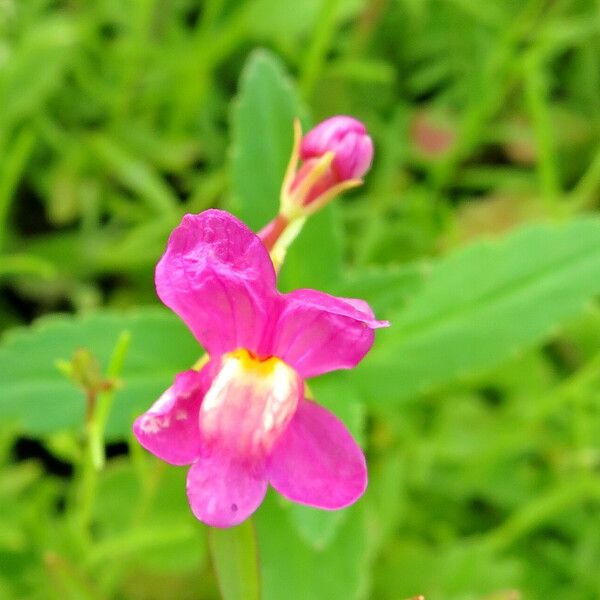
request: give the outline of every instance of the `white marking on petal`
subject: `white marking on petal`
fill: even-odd
[[[174,392],[172,387],[166,390],[158,399],[153,405],[151,409],[154,412],[159,413],[166,412],[169,406],[174,400]]]
[[[294,370],[280,359],[272,357],[263,361],[255,358],[243,349],[224,356],[222,367],[205,396],[199,413],[199,425],[204,438],[236,450],[240,454],[252,455],[268,453],[282,433],[295,412],[302,387],[299,377]]]
[[[170,423],[170,419],[168,415],[163,417],[156,415],[146,415],[141,422],[141,430],[145,433],[152,434],[156,434],[162,429],[168,427]]]

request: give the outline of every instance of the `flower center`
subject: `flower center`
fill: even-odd
[[[240,456],[252,457],[268,453],[287,426],[293,416],[302,393],[302,383],[296,372],[279,358],[273,356],[261,361],[245,348],[223,355],[221,368],[204,398],[200,408],[199,425],[203,440],[208,444],[217,444],[237,451]]]

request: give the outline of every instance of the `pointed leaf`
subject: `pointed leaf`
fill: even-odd
[[[390,317],[391,329],[379,333],[374,349],[356,378],[367,398],[376,402],[397,401],[433,387],[496,365],[523,349],[540,342],[565,320],[577,315],[600,291],[600,218],[585,217],[568,223],[528,225],[498,241],[478,242],[457,251],[435,264],[427,281],[411,300],[407,308]]]

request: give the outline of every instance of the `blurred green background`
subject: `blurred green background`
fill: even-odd
[[[429,600],[592,600],[600,598],[600,308],[600,219],[594,214],[600,199],[600,3],[596,0],[205,0],[0,0],[0,599],[218,599],[215,567],[228,600],[270,600],[402,600],[422,593]],[[374,351],[356,371],[323,377],[311,384],[318,399],[346,421],[367,451],[371,479],[367,495],[353,507],[334,514],[293,506],[271,493],[249,526],[224,534],[210,533],[192,518],[185,496],[185,470],[161,464],[131,441],[130,422],[202,353],[190,334],[154,297],[153,268],[181,215],[215,206],[230,209],[258,229],[274,215],[296,114],[307,127],[332,114],[351,114],[364,121],[375,141],[376,159],[365,185],[311,220],[290,253],[279,283],[283,289],[314,286],[328,292],[366,298],[394,326],[378,333]],[[102,469],[90,468],[84,392],[63,373],[72,358],[98,364],[97,379],[118,378],[118,388],[99,397],[106,412],[107,462]]]

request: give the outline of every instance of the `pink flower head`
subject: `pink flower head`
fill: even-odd
[[[366,355],[374,340],[374,329],[388,324],[375,319],[370,307],[361,300],[338,298],[308,288],[281,295],[276,289],[276,275],[269,255],[260,239],[235,217],[221,210],[209,210],[197,215],[186,215],[171,235],[167,248],[156,269],[156,286],[158,295],[188,326],[210,357],[199,371],[190,370],[177,375],[174,383],[146,413],[136,419],[133,431],[141,444],[161,459],[174,465],[191,465],[187,480],[187,493],[194,516],[212,526],[225,527],[238,524],[252,514],[261,503],[269,483],[287,499],[326,509],[339,509],[359,499],[366,487],[367,475],[364,454],[338,418],[304,396],[304,379],[338,369],[351,369]]]
[[[320,206],[343,191],[362,183],[361,177],[369,170],[373,157],[373,144],[364,125],[352,117],[339,115],[330,118],[322,122],[297,141],[300,146],[295,148],[289,170],[284,183],[284,205],[293,217],[294,211],[302,213],[304,207]],[[295,169],[298,158],[302,159],[303,163],[297,171]]]

